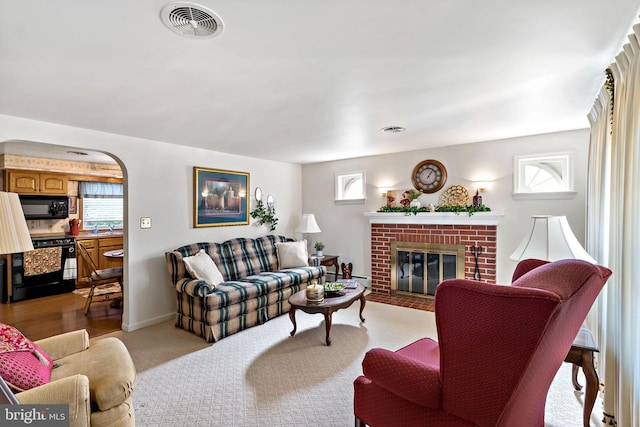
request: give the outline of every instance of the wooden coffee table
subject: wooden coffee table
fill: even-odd
[[[295,335],[297,328],[295,317],[295,311],[299,309],[304,312],[311,314],[320,313],[324,314],[326,333],[326,345],[331,346],[330,332],[332,321],[332,313],[342,308],[348,308],[356,300],[360,299],[360,310],[359,314],[361,322],[366,322],[362,315],[366,302],[364,294],[365,288],[362,284],[358,284],[355,289],[344,289],[334,296],[326,296],[322,302],[308,302],[306,296],[306,290],[302,290],[290,296],[288,300],[291,306],[289,312],[289,316],[293,325],[293,329],[290,334],[291,336]]]

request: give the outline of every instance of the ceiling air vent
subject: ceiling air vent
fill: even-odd
[[[177,2],[169,4],[162,9],[161,14],[161,18],[164,24],[172,31],[183,36],[193,38],[209,38],[217,36],[223,31],[223,23],[220,17],[212,11],[198,4],[186,2]]]

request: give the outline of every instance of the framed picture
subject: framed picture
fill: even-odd
[[[234,171],[194,167],[194,227],[230,226],[235,225],[249,225],[249,214],[248,210],[249,204],[247,196],[250,184],[250,173]]]
[[[77,196],[70,196],[69,199],[69,214],[76,214],[78,213],[77,208]]]

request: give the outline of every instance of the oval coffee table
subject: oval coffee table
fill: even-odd
[[[332,321],[332,313],[342,308],[348,308],[355,301],[360,299],[360,310],[359,314],[361,322],[366,322],[362,315],[366,302],[364,294],[365,288],[360,282],[355,289],[344,289],[333,295],[329,296],[325,295],[323,302],[313,302],[307,301],[306,294],[306,290],[304,289],[294,294],[289,297],[290,308],[289,315],[291,321],[293,325],[293,329],[290,334],[291,336],[295,335],[297,328],[295,317],[295,311],[298,310],[311,314],[320,313],[324,314],[326,333],[326,345],[331,346],[330,332]]]

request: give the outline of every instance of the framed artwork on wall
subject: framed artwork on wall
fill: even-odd
[[[250,184],[250,175],[246,172],[242,172],[198,167],[194,167],[194,227],[230,226],[235,225],[249,225],[248,199],[247,195]]]

